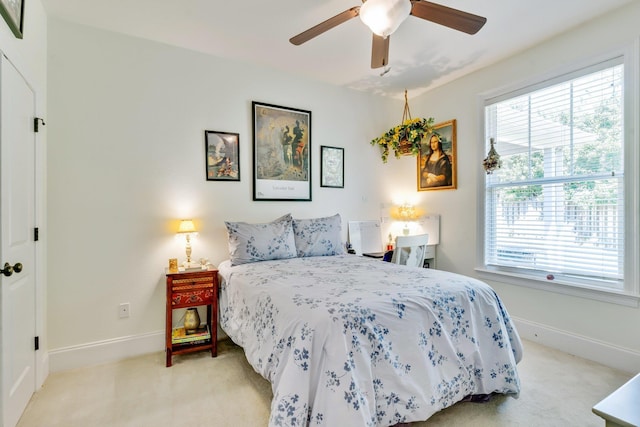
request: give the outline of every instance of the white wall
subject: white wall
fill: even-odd
[[[429,209],[441,214],[441,243],[438,249],[438,268],[475,276],[476,259],[477,183],[482,177],[481,162],[486,155],[480,119],[479,94],[547,74],[573,63],[580,63],[626,45],[634,45],[640,37],[640,2],[633,2],[628,6],[500,63],[472,74],[425,94],[412,102],[412,109],[441,121],[456,118],[458,127],[458,187],[457,191],[431,192],[425,196],[425,202]],[[503,283],[491,283],[503,298],[511,315],[519,319],[521,335],[572,352],[633,371],[640,371],[640,309],[530,289]],[[399,167],[393,170],[402,181],[413,179],[413,171],[405,171]],[[624,363],[612,359],[628,357]],[[628,237],[638,239],[637,235]]]
[[[179,218],[194,218],[200,235],[193,244],[193,258],[209,258],[215,265],[227,257],[225,220],[265,222],[290,211],[297,218],[342,214],[346,241],[346,220],[375,218],[379,211],[383,175],[375,172],[382,167],[377,148],[369,146],[369,140],[392,124],[386,113],[387,100],[203,54],[51,19],[49,27],[49,175],[49,347],[52,351],[52,371],[88,362],[71,355],[85,352],[87,358],[102,358],[163,349],[165,297],[164,270],[169,257],[184,259],[184,244],[174,238]],[[312,111],[312,202],[252,202],[252,123],[251,104],[253,100]],[[240,133],[241,182],[214,182],[205,180],[204,129]],[[319,184],[319,147],[325,145],[345,147],[345,189],[320,188]],[[129,301],[131,318],[118,319],[118,304]],[[133,351],[135,338],[148,342]]]

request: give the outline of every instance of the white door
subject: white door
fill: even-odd
[[[0,274],[0,345],[0,356],[2,391],[2,426],[7,427],[15,426],[35,390],[35,356],[34,339],[36,331],[35,318],[36,303],[35,282],[35,245],[33,235],[35,220],[34,212],[35,188],[35,135],[33,129],[33,122],[35,114],[35,98],[34,93],[22,76],[6,58],[0,54],[0,194],[1,198],[0,217],[0,268],[4,269],[5,263],[13,266],[17,263],[22,263],[22,271],[10,275]]]

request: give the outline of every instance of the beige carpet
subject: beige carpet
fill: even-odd
[[[247,362],[241,349],[229,341],[222,341],[219,347],[219,356],[213,360],[207,352],[174,357],[174,367],[165,368],[164,353],[160,352],[101,366],[79,369],[50,375],[42,389],[34,395],[18,425],[22,427],[76,426],[81,427],[119,426],[188,427],[213,426],[218,427],[267,426],[271,393],[270,384],[257,374]],[[529,341],[524,341],[525,353],[519,367],[522,389],[519,399],[500,395],[488,403],[459,403],[436,414],[426,422],[410,423],[410,427],[453,426],[580,426],[604,426],[604,421],[591,412],[591,407],[633,376],[592,362],[550,349]]]

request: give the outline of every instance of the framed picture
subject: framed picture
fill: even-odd
[[[311,112],[304,110],[261,103],[252,101],[253,111],[253,200],[306,201],[311,201]]]
[[[206,169],[206,179],[209,181],[240,181],[239,150],[239,133],[222,132],[205,130]]]
[[[24,2],[24,0],[0,0],[0,13],[4,18],[15,37],[22,39],[23,37]]]
[[[418,191],[440,190],[453,189],[457,189],[457,176],[456,169],[457,165],[456,150],[456,119],[434,125],[434,132],[423,140],[417,160],[417,183]]]
[[[326,146],[321,146],[321,187],[344,188],[344,148]]]

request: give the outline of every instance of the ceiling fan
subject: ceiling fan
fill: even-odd
[[[371,68],[380,68],[388,65],[389,42],[390,36],[409,15],[424,19],[469,34],[476,34],[486,22],[486,18],[431,2],[423,0],[363,0],[363,5],[355,6],[306,30],[290,39],[291,44],[299,45],[357,16],[370,28],[373,33]]]

